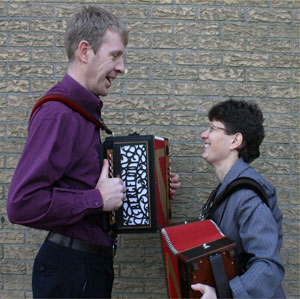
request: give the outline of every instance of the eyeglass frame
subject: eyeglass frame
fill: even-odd
[[[221,130],[225,131],[226,132],[232,134],[236,134],[231,131],[225,128],[220,127],[213,124],[210,124],[207,129],[210,131],[208,132],[211,132],[218,129]]]

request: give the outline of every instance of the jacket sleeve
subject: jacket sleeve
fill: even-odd
[[[246,265],[246,271],[241,275],[236,277],[230,281],[230,286],[233,292],[234,298],[272,298],[278,294],[284,274],[284,269],[282,265],[280,257],[281,237],[279,234],[278,224],[275,220],[271,211],[265,204],[263,204],[260,198],[253,194],[253,196],[249,196],[247,200],[239,198],[234,199],[240,203],[235,221],[238,225],[238,233],[240,237],[241,246],[250,258]],[[239,192],[240,197],[245,198],[245,193]]]
[[[74,162],[71,157],[75,145],[76,135],[76,128],[74,131],[74,126],[79,126],[73,114],[69,113],[57,118],[45,118],[37,117],[33,119],[28,133],[28,137],[24,148],[10,185],[7,202],[7,211],[9,219],[12,223],[20,224],[40,229],[50,229],[55,227],[68,225],[78,221],[83,218],[86,214],[93,214],[100,213],[102,208],[102,198],[100,193],[97,189],[82,190],[58,187],[56,182],[60,180],[68,171]]]

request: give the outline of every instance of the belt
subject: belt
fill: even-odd
[[[117,247],[114,244],[112,247],[106,246],[97,245],[88,243],[85,241],[53,232],[49,232],[48,236],[46,238],[47,241],[50,241],[60,245],[66,247],[85,252],[95,254],[99,256],[105,257],[112,258],[115,256]]]

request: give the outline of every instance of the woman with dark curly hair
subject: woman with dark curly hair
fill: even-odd
[[[243,101],[227,100],[212,107],[208,115],[210,122],[208,129],[202,133],[201,137],[205,144],[202,156],[214,169],[220,183],[216,192],[216,196],[221,193],[230,182],[239,177],[246,177],[251,178],[258,182],[264,190],[267,196],[267,204],[253,191],[249,189],[242,189],[235,192],[226,199],[209,215],[210,219],[214,220],[224,234],[234,240],[237,244],[237,262],[240,270],[239,275],[228,282],[233,298],[285,298],[281,285],[284,274],[284,269],[280,257],[280,251],[282,243],[282,215],[277,205],[276,189],[248,164],[260,155],[259,148],[264,138],[263,114],[256,104]],[[207,285],[195,284],[192,289],[199,291],[203,294],[201,298],[217,298],[215,289]]]

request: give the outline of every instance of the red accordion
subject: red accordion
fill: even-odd
[[[102,145],[100,152],[105,153],[101,160],[106,157],[110,164],[110,177],[120,177],[123,181],[127,189],[126,193],[126,197],[121,208],[116,212],[109,213],[108,225],[113,232],[120,233],[156,232],[160,228],[168,224],[171,217],[171,212],[169,194],[169,150],[168,139],[149,135],[131,135],[125,136],[107,137]]]
[[[166,227],[161,230],[161,235],[165,268],[169,298],[200,298],[200,292],[196,292],[191,289],[191,284],[200,283],[216,287],[215,272],[224,272],[226,283],[236,275],[235,264],[235,259],[234,249],[237,245],[232,240],[225,236],[223,234],[212,220],[200,221]]]

